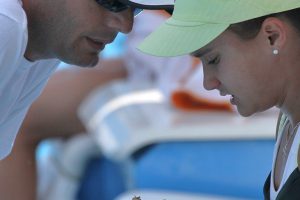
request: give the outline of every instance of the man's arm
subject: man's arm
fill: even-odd
[[[123,79],[127,77],[127,71],[121,59],[116,59],[112,60],[103,60],[94,68],[75,68],[58,71],[49,81],[45,89],[41,95],[33,104],[29,110],[21,128],[12,152],[10,156],[0,162],[0,199],[19,200],[31,200],[36,199],[36,173],[35,150],[37,145],[41,140],[52,137],[68,137],[85,131],[84,127],[77,116],[77,109],[83,99],[95,88],[106,84],[112,80]]]
[[[69,69],[59,71],[51,78],[42,94],[38,99],[31,107],[24,121],[22,129],[28,130],[26,132],[38,141],[39,141],[45,138],[60,136],[67,137],[76,133],[84,132],[85,128],[77,117],[77,109],[84,98],[95,88],[105,85],[111,81],[119,79],[123,79],[127,77],[127,73],[125,68],[121,59],[115,59],[113,60],[103,60],[94,68],[86,68],[84,69],[76,67]]]

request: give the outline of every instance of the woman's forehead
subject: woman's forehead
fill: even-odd
[[[209,43],[203,47],[191,53],[192,56],[199,57],[199,58],[204,56],[214,50],[219,48],[221,46],[226,44],[227,45],[231,45],[234,38],[234,37],[238,38],[238,36],[234,34],[234,33],[229,30],[227,30],[222,33],[216,38]]]

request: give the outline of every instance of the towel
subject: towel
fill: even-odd
[[[226,111],[233,112],[234,110],[232,104],[230,102],[229,96],[220,96],[216,90],[210,91],[205,90],[203,86],[203,75],[202,64],[199,60],[195,58],[193,65],[187,73],[183,74],[181,78],[177,82],[173,88],[171,88],[170,95],[170,101],[173,106],[178,109],[188,111],[194,111],[213,110]]]

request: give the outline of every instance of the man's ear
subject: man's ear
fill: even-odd
[[[268,42],[268,43],[272,48],[273,49],[281,49],[284,45],[286,41],[287,33],[286,25],[285,24],[281,19],[273,17],[270,17],[265,19],[261,27],[261,30],[263,34],[266,38]]]

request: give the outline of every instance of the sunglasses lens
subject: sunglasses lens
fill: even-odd
[[[97,3],[101,6],[109,10],[110,11],[114,12],[118,12],[128,9],[128,6],[115,0],[96,0]]]
[[[133,12],[134,16],[134,17],[141,13],[143,10],[143,9],[138,8],[134,8]]]
[[[101,6],[109,10],[109,11],[116,12],[120,12],[129,8],[129,6],[120,2],[116,0],[96,0],[97,3]],[[137,16],[142,10],[143,9],[136,8],[132,8],[134,16]]]

